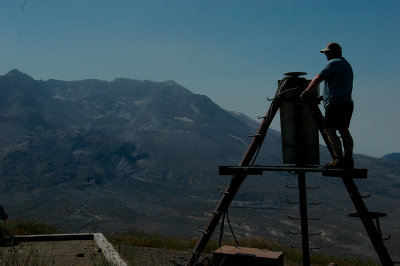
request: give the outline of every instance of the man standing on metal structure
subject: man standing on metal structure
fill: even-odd
[[[323,100],[325,111],[325,115],[324,128],[334,152],[334,160],[326,165],[326,167],[345,168],[354,168],[353,155],[353,139],[349,131],[350,122],[353,111],[352,88],[353,90],[353,74],[352,67],[342,55],[342,48],[338,43],[330,42],[325,48],[319,51],[326,55],[328,62],[326,66],[310,83],[300,96],[303,100],[308,98],[311,91],[323,81],[325,81],[325,85],[323,95]],[[342,143],[339,137],[337,136],[336,131],[339,131],[342,138],[344,151],[344,157],[342,150]]]

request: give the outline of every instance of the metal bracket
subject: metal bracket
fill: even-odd
[[[294,220],[301,220],[301,218],[300,217],[296,217],[288,216],[289,219]],[[306,220],[310,220],[317,221],[321,220],[321,218],[309,218]]]
[[[217,190],[222,194],[227,195],[231,193],[228,191]]]
[[[198,228],[197,231],[202,233],[206,235],[210,234],[209,233],[209,232],[202,230]]]
[[[387,238],[383,238],[382,241],[386,241],[391,239],[391,235],[390,234]]]
[[[297,202],[291,201],[288,199],[287,198],[287,203],[295,205],[299,205],[300,203],[301,202]],[[320,205],[320,203],[316,203],[308,202],[305,204],[309,205],[316,206]]]
[[[187,252],[188,250],[191,254],[196,255],[198,254],[190,249],[187,249]]]

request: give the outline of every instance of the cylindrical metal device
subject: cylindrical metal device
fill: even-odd
[[[305,78],[301,78],[300,76],[305,75],[305,72],[291,72],[283,74],[289,78],[289,81],[286,85],[291,87],[285,93],[280,109],[280,119],[282,144],[283,164],[309,165],[320,165],[319,150],[319,131],[311,112],[306,102],[302,101],[300,97],[301,92],[307,87],[310,81]],[[317,98],[319,94],[319,88],[312,92],[315,98]]]

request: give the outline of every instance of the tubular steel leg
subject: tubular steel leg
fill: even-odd
[[[306,187],[305,172],[298,172],[298,181],[299,191],[300,209],[301,227],[302,243],[303,265],[305,266],[310,266],[309,243],[308,220],[307,213],[307,208]]]
[[[384,244],[380,233],[379,232],[372,219],[368,214],[368,210],[361,196],[353,179],[349,178],[341,178],[346,187],[352,200],[354,205],[356,208],[361,220],[378,255],[381,262],[383,266],[390,265],[394,265],[388,252]]]
[[[353,179],[348,177],[343,177],[342,180],[350,196],[363,224],[376,251],[383,266],[390,265],[394,265],[388,252],[383,242],[382,238],[377,229],[371,217],[368,216],[368,210],[363,200]],[[314,99],[310,99],[308,104],[320,131],[321,134],[331,155],[333,156],[333,150],[331,145],[324,130],[323,121],[323,117],[317,103]]]
[[[308,220],[307,209],[306,183],[305,172],[301,171],[298,174],[298,182],[299,196],[300,210],[301,228],[302,244],[303,266],[310,266],[309,243]],[[301,165],[304,163],[304,145],[303,122],[303,117],[301,103],[293,103],[295,112],[294,116],[295,122],[296,151],[296,162]]]

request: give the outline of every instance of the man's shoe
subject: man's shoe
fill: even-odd
[[[328,163],[323,167],[326,168],[343,168],[344,166],[344,165],[343,161],[337,158],[338,159],[336,159],[333,161]]]

